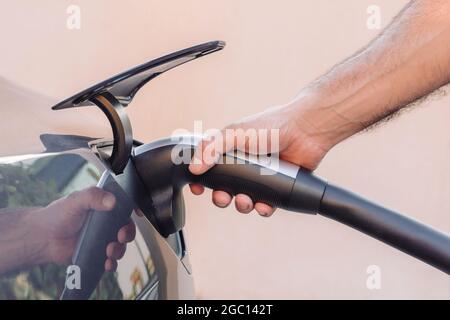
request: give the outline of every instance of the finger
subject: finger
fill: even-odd
[[[201,195],[204,191],[204,187],[202,185],[196,184],[191,184],[189,185],[191,192],[195,195]]]
[[[205,172],[215,164],[217,160],[218,156],[215,151],[213,147],[212,141],[208,141],[202,140],[198,145],[195,151],[190,163],[189,168],[192,174],[197,175],[203,174]]]
[[[116,242],[112,242],[107,245],[106,252],[107,258],[114,260],[118,260],[122,258],[124,256],[126,249],[126,244],[124,244]]]
[[[237,194],[235,198],[235,204],[237,211],[246,214],[252,211],[253,209],[253,203],[250,197],[244,194]]]
[[[97,187],[90,187],[80,191],[74,192],[67,197],[65,201],[64,205],[70,207],[71,212],[80,212],[76,209],[88,210],[105,211],[109,211],[115,206],[116,200],[114,195]]]
[[[264,203],[258,202],[257,202],[254,207],[258,214],[264,217],[270,217],[273,213],[277,209]]]
[[[134,222],[130,222],[130,223],[122,227],[119,231],[117,237],[118,241],[123,244],[133,241],[135,237],[136,233],[136,228]]]
[[[230,204],[232,200],[232,196],[226,192],[217,190],[214,190],[212,194],[212,200],[215,205],[221,208],[225,208],[226,207]]]
[[[223,154],[234,149],[234,137],[231,130],[226,130],[231,128],[228,127],[203,140],[199,143],[195,151],[190,164],[189,169],[193,174],[198,175],[202,174],[208,170],[215,165]]]
[[[109,272],[113,272],[116,271],[117,267],[117,261],[116,261],[112,259],[107,259],[105,262],[105,270]]]

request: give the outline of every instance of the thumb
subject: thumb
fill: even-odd
[[[115,196],[111,193],[105,191],[98,187],[90,187],[73,193],[68,196],[65,201],[66,210],[67,212],[76,213],[81,211],[85,212],[90,210],[103,211],[108,211],[112,209],[115,205],[116,201]]]
[[[212,136],[202,140],[198,145],[195,151],[190,163],[189,168],[192,174],[197,175],[203,174],[216,164],[224,153],[225,153],[235,149],[234,142],[235,138],[231,126],[228,126]]]

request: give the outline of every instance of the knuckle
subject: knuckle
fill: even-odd
[[[99,196],[103,194],[104,192],[101,188],[94,186],[92,186],[85,189],[85,193],[89,196],[94,198]]]
[[[95,187],[88,187],[88,188],[81,190],[73,192],[70,196],[74,199],[78,200],[89,201],[94,193],[96,193],[97,190],[95,190],[99,188]]]

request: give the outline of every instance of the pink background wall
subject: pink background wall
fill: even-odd
[[[127,68],[169,52],[202,42],[218,39],[228,41],[226,50],[177,69],[156,80],[141,92],[129,110],[137,138],[146,141],[168,135],[178,128],[193,130],[194,120],[203,120],[205,128],[220,127],[235,119],[261,110],[272,105],[287,102],[302,86],[369,41],[378,31],[366,29],[367,8],[373,1],[362,0],[328,1],[193,0],[175,1],[39,0],[18,0],[4,4],[0,13],[0,37],[1,41],[0,76],[45,95],[60,99]],[[231,208],[221,210],[210,204],[210,193],[203,197],[195,197],[186,192],[188,239],[198,298],[450,298],[450,280],[446,275],[420,262],[346,227],[320,217],[306,216],[279,211],[273,218],[263,219],[254,214],[240,216]],[[448,96],[424,104],[376,130],[356,136],[332,150],[318,170],[318,174],[449,233],[450,229],[450,138],[449,134],[450,100]],[[406,2],[402,0],[379,0],[383,27]],[[66,9],[71,3],[81,7],[81,30],[66,29]],[[368,290],[366,268],[374,264],[381,268],[381,290]]]

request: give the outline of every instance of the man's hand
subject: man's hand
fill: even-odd
[[[446,0],[411,0],[401,13],[377,38],[364,48],[332,69],[303,89],[295,100],[287,106],[279,107],[232,124],[227,128],[280,129],[280,154],[283,159],[313,170],[327,152],[336,144],[394,113],[418,99],[449,83],[450,79],[450,14],[450,1]],[[194,174],[202,174],[215,163],[208,160],[217,158],[217,150],[224,152],[234,149],[246,151],[246,146],[233,143],[231,148],[225,144],[230,143],[228,137],[200,143],[189,169]],[[274,209],[262,203],[253,204],[249,196],[238,194],[236,198],[236,208],[243,213],[249,213],[254,207],[261,215],[270,216]],[[231,201],[231,195],[220,191],[213,191],[213,202],[220,207],[226,207]],[[194,194],[202,194],[203,187],[192,184],[191,189]],[[207,163],[198,159],[208,159]]]
[[[109,211],[115,207],[115,196],[97,187],[90,188],[75,192],[66,197],[55,201],[46,207],[37,209],[29,213],[30,228],[34,236],[33,241],[41,246],[39,262],[53,262],[63,264],[69,263],[73,253],[80,232],[84,222],[90,210],[104,211],[104,214],[110,214],[106,211]],[[117,235],[117,241],[109,243],[106,250],[107,259],[105,262],[105,271],[114,271],[117,266],[117,261],[123,257],[126,249],[126,243],[133,240],[136,232],[134,223],[130,221],[130,223],[121,228]]]
[[[249,148],[248,139],[245,135],[246,129],[279,129],[279,150],[280,158],[311,170],[315,169],[328,151],[332,146],[332,142],[328,140],[317,132],[316,128],[309,123],[303,115],[303,111],[295,103],[272,108],[266,111],[243,119],[224,128],[220,134],[199,144],[189,168],[193,174],[202,174],[212,167],[216,163],[207,160],[215,157],[210,155],[218,154],[236,149],[245,152],[250,152]],[[249,213],[254,209],[262,216],[268,217],[272,215],[275,209],[264,203],[254,203],[246,194],[238,194],[235,198],[235,205],[237,210],[242,213]],[[216,189],[213,193],[213,203],[220,208],[228,207],[232,200],[231,194]],[[204,187],[200,185],[194,184],[189,186],[194,194],[199,195],[203,193]],[[226,130],[235,134],[231,135],[225,135]],[[269,149],[272,141],[268,141]]]

